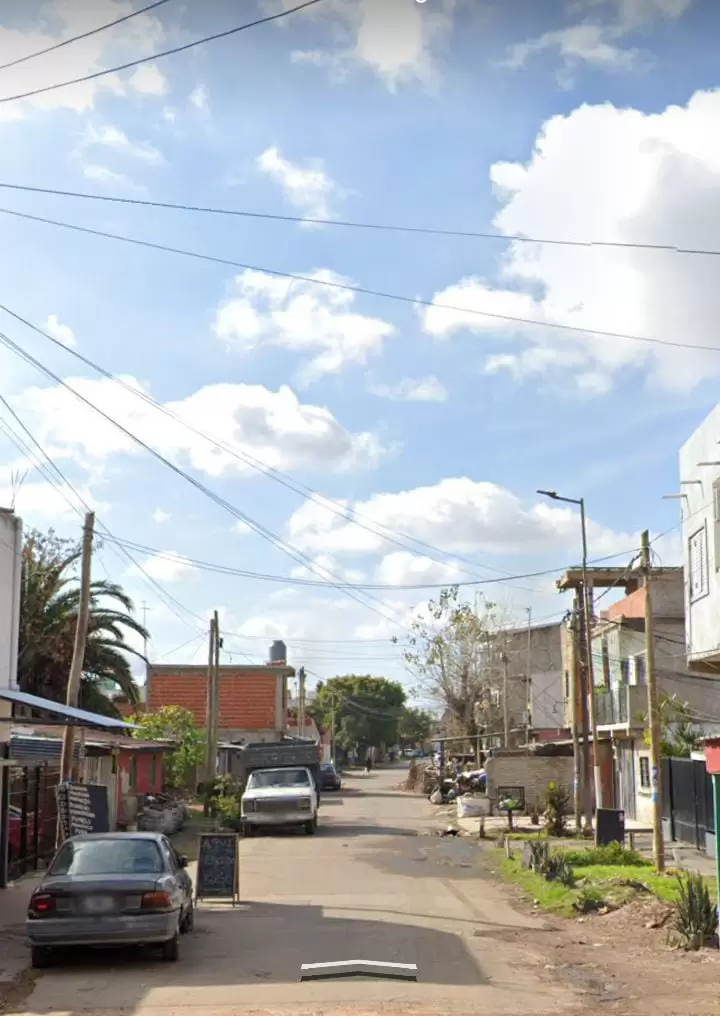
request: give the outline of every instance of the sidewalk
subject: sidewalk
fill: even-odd
[[[29,963],[29,951],[25,935],[25,918],[29,896],[40,881],[42,875],[38,873],[26,876],[4,889],[0,890],[0,990],[11,983],[26,969]]]

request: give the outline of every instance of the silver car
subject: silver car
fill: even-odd
[[[165,960],[176,961],[179,957],[179,934],[193,929],[193,884],[187,872],[187,858],[177,854],[169,840],[162,834],[150,832],[96,834],[71,837],[62,844],[29,902],[26,927],[32,950],[32,967],[45,967],[51,962],[54,950],[67,947],[94,946],[159,945]]]

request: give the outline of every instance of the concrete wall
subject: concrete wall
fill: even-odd
[[[720,461],[720,403],[710,413],[681,448],[679,459],[681,485],[678,490],[686,495],[680,502],[683,519],[682,533],[688,649],[690,661],[712,658],[720,659],[720,583],[718,573],[720,566],[720,529],[714,521],[714,485],[720,482],[720,466],[699,467],[699,461]],[[704,592],[691,598],[690,589],[689,548],[691,538],[698,532],[704,533],[707,579]]]
[[[523,787],[525,791],[526,806],[543,808],[549,782],[554,781],[565,786],[572,794],[573,778],[573,761],[571,757],[538,756],[512,753],[512,754],[495,756],[487,760],[486,765],[488,796],[495,802],[498,787]]]
[[[22,557],[22,522],[12,511],[0,507],[0,689],[16,688],[20,600],[20,588]]]
[[[514,629],[506,633],[505,650],[508,660],[508,696],[511,727],[525,726],[527,712],[529,708],[533,728],[538,729],[548,728],[555,729],[563,726],[563,669],[561,639],[561,624],[539,626]],[[528,654],[530,658],[528,681]]]

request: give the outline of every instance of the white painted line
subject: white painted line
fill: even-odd
[[[326,969],[333,968],[344,968],[357,966],[366,967],[378,967],[382,968],[404,970],[417,972],[417,965],[381,961],[365,960],[347,960],[345,961],[340,961],[317,963],[305,963],[301,965],[301,970],[305,971]]]

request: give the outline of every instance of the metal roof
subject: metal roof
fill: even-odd
[[[61,704],[47,699],[14,689],[0,689],[0,699],[65,718],[69,721],[74,721],[76,725],[90,727],[113,730],[128,729],[135,729],[135,725],[125,721]]]

